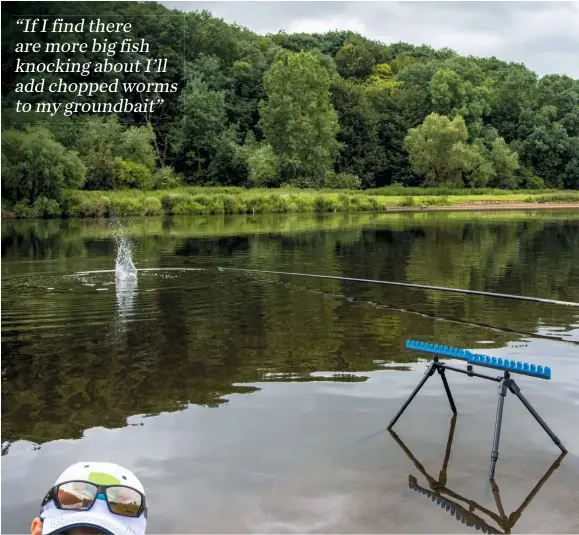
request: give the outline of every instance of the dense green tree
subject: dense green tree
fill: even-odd
[[[324,183],[332,168],[339,146],[336,137],[339,127],[337,116],[330,99],[330,76],[313,54],[306,52],[299,52],[277,62],[265,73],[264,82],[267,98],[260,105],[260,127],[266,139],[279,159],[282,182],[304,187],[314,187]]]
[[[371,187],[375,185],[375,178],[385,166],[385,149],[378,136],[380,116],[375,113],[366,91],[363,86],[347,80],[339,79],[331,87],[333,105],[338,115],[340,129],[337,135],[337,140],[343,144],[336,161],[335,168],[337,172],[344,172],[358,176],[361,180],[362,187]]]
[[[375,61],[373,56],[364,43],[346,42],[338,52],[335,57],[336,64],[339,72],[343,77],[363,78],[369,75],[372,71]]]
[[[72,142],[73,149],[77,150],[87,170],[87,176],[86,185],[87,189],[111,189],[115,187],[115,181],[113,177],[114,159],[118,157],[136,164],[143,165],[151,171],[156,165],[156,153],[154,147],[154,141],[155,135],[151,126],[127,127],[121,124],[115,116],[109,117],[92,117],[76,123],[75,131],[75,138]],[[63,135],[70,136],[70,132],[64,130]]]
[[[494,141],[489,156],[490,162],[494,170],[494,174],[490,185],[494,187],[510,189],[514,189],[518,186],[517,181],[517,177],[515,173],[519,168],[518,153],[512,152],[506,144],[503,138],[498,137]]]
[[[419,125],[431,111],[431,99],[428,90],[428,85],[438,67],[434,61],[427,64],[416,62],[408,66],[396,75],[396,80],[402,84],[400,90],[395,93],[395,109],[402,117],[408,129]]]
[[[432,112],[425,120],[423,124],[410,130],[408,135],[405,139],[405,147],[409,154],[411,163],[414,171],[425,176],[425,183],[429,185],[454,184],[460,185],[462,181],[462,172],[471,170],[473,165],[473,153],[466,143],[468,134],[464,119],[458,115],[452,120],[447,117]]]
[[[574,158],[570,160],[565,169],[565,172],[563,180],[565,188],[572,189],[579,189],[579,158]]]
[[[262,187],[275,186],[279,185],[280,176],[279,161],[272,148],[269,144],[255,147],[250,153],[247,160],[249,171],[249,181],[252,186],[257,187]]]
[[[557,122],[546,125],[536,126],[527,138],[512,144],[520,155],[522,161],[531,166],[549,187],[562,187],[564,169],[568,162],[568,157],[570,146],[570,140],[563,126]]]
[[[211,158],[214,154],[216,145],[220,136],[227,126],[224,92],[210,89],[209,85],[201,78],[193,75],[189,80],[181,95],[181,119],[174,129],[174,151],[181,156],[178,161],[178,168],[188,171],[199,180],[203,180]]]
[[[462,116],[467,124],[471,137],[477,137],[482,128],[482,120],[490,111],[491,94],[489,89],[482,81],[480,85],[476,85],[469,80],[465,80],[456,71],[444,68],[437,71],[431,79],[428,86],[431,102],[431,109],[439,114],[451,116],[458,114]]]
[[[117,154],[122,158],[144,166],[151,170],[155,168],[156,160],[155,152],[153,148],[153,144],[155,136],[154,132],[151,126],[146,127],[129,127],[120,135],[119,144],[117,150]]]
[[[489,182],[493,180],[496,175],[496,171],[491,161],[489,161],[489,151],[481,140],[477,139],[472,145],[460,144],[454,149],[459,153],[463,160],[463,175],[464,185],[470,187],[485,187],[489,186]]]
[[[2,198],[8,201],[15,202],[25,199],[32,201],[42,196],[48,199],[60,200],[63,188],[82,188],[87,171],[76,152],[68,150],[55,140],[52,134],[47,130],[39,128],[28,128],[24,131],[4,131],[2,135]]]
[[[492,78],[494,82],[494,97],[489,118],[490,125],[495,127],[508,144],[518,138],[518,127],[520,114],[536,97],[537,76],[522,65],[514,64],[502,68],[492,74]]]

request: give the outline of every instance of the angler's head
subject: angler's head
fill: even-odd
[[[83,462],[74,464],[64,471],[46,494],[41,505],[40,516],[35,518],[31,525],[31,535],[82,534],[145,535],[147,516],[147,506],[144,488],[138,479],[131,471],[113,463]]]

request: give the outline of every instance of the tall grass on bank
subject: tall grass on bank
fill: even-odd
[[[362,191],[344,190],[302,190],[294,188],[266,189],[246,189],[234,187],[205,188],[201,187],[182,187],[170,190],[145,191],[135,190],[96,191],[66,191],[60,203],[42,198],[32,206],[18,205],[2,211],[4,216],[20,218],[27,217],[112,217],[171,215],[252,214],[275,213],[382,212],[395,207],[450,206],[460,204],[493,201],[537,202],[579,202],[579,192],[551,190],[539,194],[536,190],[517,191],[499,190],[450,190],[442,188],[402,188],[396,187]]]

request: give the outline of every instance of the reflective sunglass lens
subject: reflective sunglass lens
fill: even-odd
[[[109,487],[107,490],[107,499],[112,512],[119,515],[136,517],[141,509],[142,501],[142,496],[135,490],[125,487]]]
[[[59,485],[57,494],[58,502],[62,509],[83,510],[89,509],[96,497],[97,487],[89,483],[81,482],[71,482]]]

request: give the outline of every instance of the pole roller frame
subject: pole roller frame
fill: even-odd
[[[470,377],[476,377],[499,382],[498,399],[489,474],[489,481],[494,482],[496,465],[499,457],[499,446],[505,400],[508,392],[514,394],[531,414],[562,452],[566,454],[567,450],[558,438],[522,393],[520,388],[512,378],[509,370],[505,370],[504,362],[499,363],[496,359],[487,366],[493,368],[503,370],[503,376],[495,377],[472,371],[475,364],[470,353],[458,349],[432,345],[414,341],[407,341],[406,348],[435,353],[433,361],[429,363],[424,376],[388,426],[388,431],[392,428],[429,378],[437,372],[440,377],[449,401],[452,412],[455,416],[457,412],[446,376],[446,371],[452,371],[464,374]],[[441,363],[439,358],[444,355],[467,361],[467,370]],[[538,378],[550,379],[550,369],[548,368],[548,378],[542,368],[533,367],[534,376]],[[442,356],[434,352],[440,347]],[[514,373],[521,373],[515,365]],[[533,376],[533,372],[527,374],[524,369],[523,374]]]

